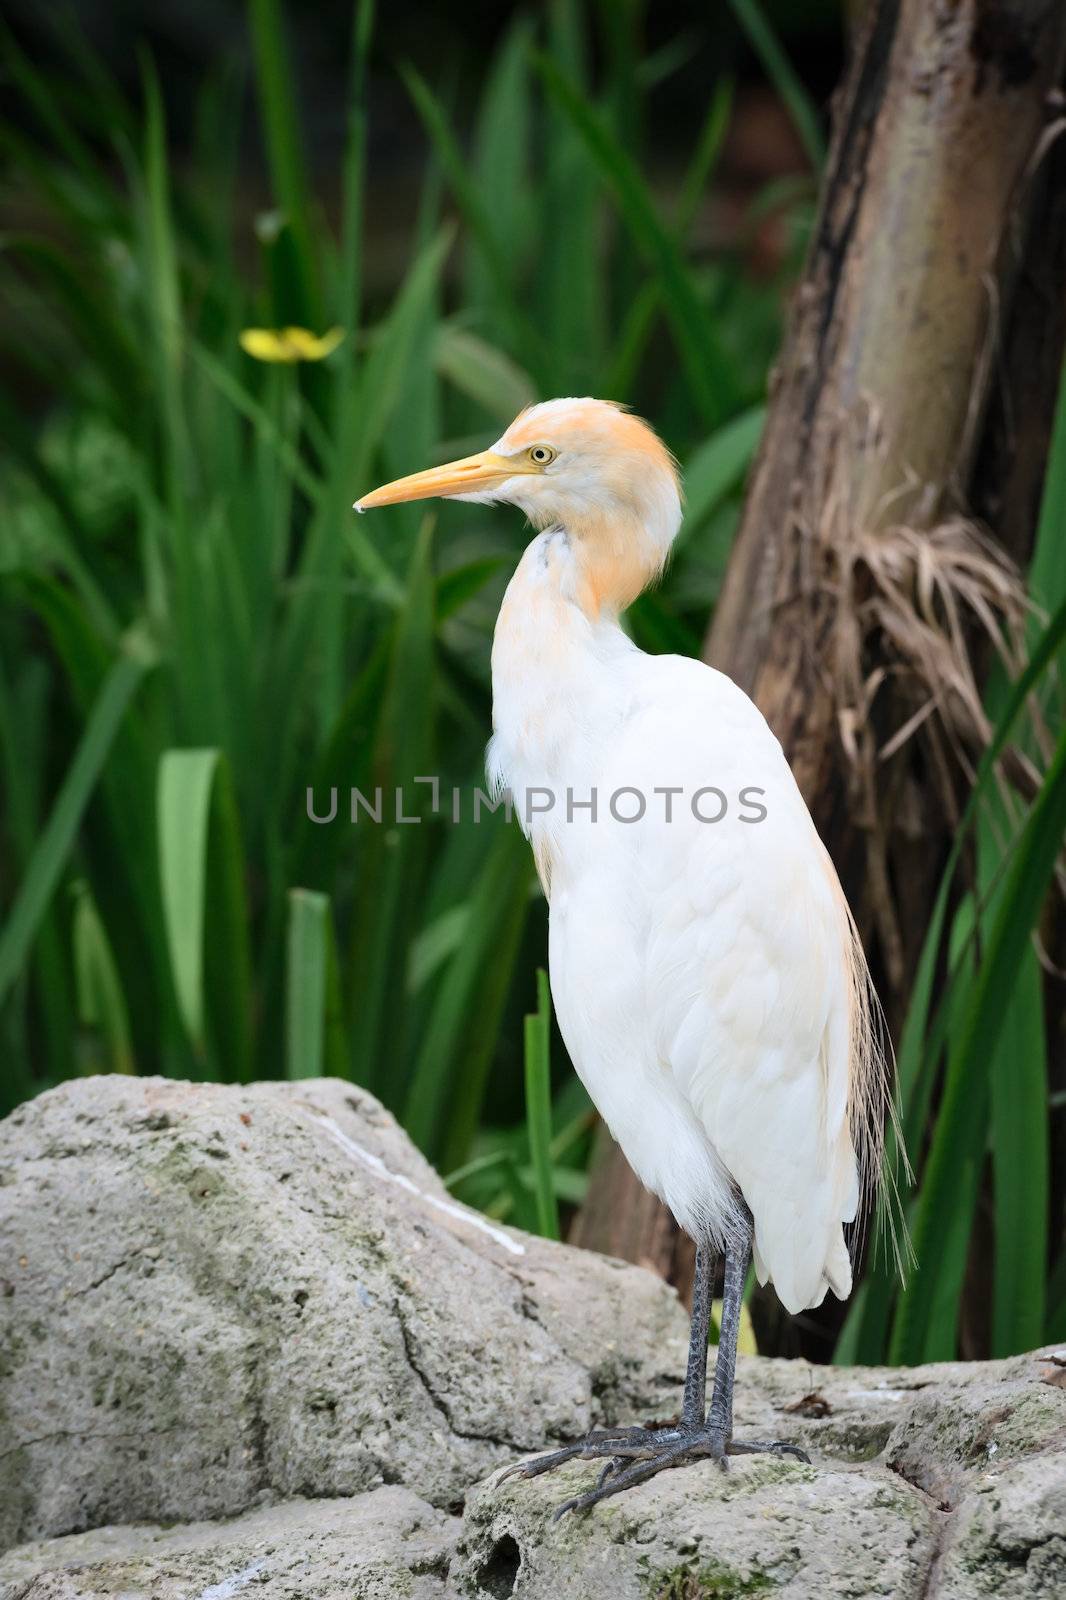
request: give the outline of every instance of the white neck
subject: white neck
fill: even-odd
[[[620,667],[637,649],[618,625],[617,612],[606,606],[591,608],[587,572],[571,536],[560,527],[542,532],[529,544],[506,592],[495,629],[492,658],[494,736],[488,752],[488,772],[494,787],[510,789],[518,819],[529,834],[544,874],[540,851],[565,813],[568,787],[578,796],[587,792],[592,761],[618,725],[625,703]],[[526,805],[530,790],[550,790],[556,800],[552,812],[531,817]]]

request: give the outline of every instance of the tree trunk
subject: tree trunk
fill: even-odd
[[[1016,374],[1001,347],[1025,249],[1045,263],[1062,257],[1066,215],[1060,196],[1026,227],[1057,102],[1066,36],[1063,0],[869,0],[839,96],[818,224],[777,373],[764,436],[704,655],[754,697],[783,745],[820,832],[832,851],[874,964],[891,1025],[899,1024],[951,827],[959,771],[952,750],[976,747],[982,735],[980,701],[956,675],[957,659],[926,635],[911,652],[906,623],[886,589],[914,591],[919,563],[935,557],[950,584],[952,561],[978,550],[988,557],[990,590],[1007,580],[966,518],[970,489],[1017,559],[1032,528],[1033,440],[1046,439],[1062,346],[1062,288],[1047,318],[1038,379],[1024,399],[1024,459],[1005,446],[1004,407],[993,407],[992,450],[1002,491],[973,469],[995,376]],[[615,1147],[594,1173],[589,1200],[574,1229],[575,1241],[644,1261],[688,1288],[673,1226],[651,1205]],[[922,728],[884,760],[885,743],[913,722]],[[1026,486],[1021,529],[1012,500]]]

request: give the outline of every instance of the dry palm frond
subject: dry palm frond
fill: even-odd
[[[947,818],[958,821],[957,778],[960,770],[969,781],[994,732],[983,704],[976,664],[984,638],[1012,678],[1025,662],[1025,625],[1033,610],[1021,574],[978,524],[959,515],[923,529],[903,523],[856,532],[833,547],[839,585],[835,600],[834,641],[840,732],[861,801],[869,845],[868,865],[878,926],[892,983],[902,982],[905,960],[888,872],[887,828],[879,770],[911,740],[921,735]],[[1011,746],[1000,760],[1001,785],[1012,809],[1016,793],[1029,800],[1039,787],[1040,771],[1022,750]],[[904,715],[879,748],[869,716],[874,699],[885,684],[891,684]],[[1031,718],[1039,747],[1046,750],[1046,735],[1034,700]],[[870,671],[868,642],[876,637],[878,664]]]

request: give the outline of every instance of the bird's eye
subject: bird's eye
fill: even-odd
[[[529,449],[528,454],[531,461],[539,465],[546,465],[552,462],[556,456],[556,451],[551,447],[545,444],[536,444]]]

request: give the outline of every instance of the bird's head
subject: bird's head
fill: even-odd
[[[538,529],[560,523],[570,534],[598,602],[624,607],[660,572],[682,519],[679,480],[675,461],[651,427],[615,404],[592,398],[567,398],[543,402],[523,410],[490,450],[405,477],[374,490],[355,503],[358,511],[432,497],[515,504]]]

